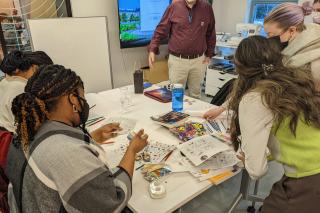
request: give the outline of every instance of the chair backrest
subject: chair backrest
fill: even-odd
[[[7,162],[7,156],[9,149],[11,141],[12,141],[13,135],[11,132],[5,131],[0,130],[0,167],[4,170],[5,170]]]
[[[9,213],[9,208],[7,195],[8,193],[8,187],[9,181],[4,171],[6,167],[7,161],[7,156],[11,142],[13,137],[12,133],[5,131],[0,130],[0,212],[3,213]]]
[[[236,79],[231,79],[222,86],[222,87],[218,92],[213,98],[211,102],[211,104],[218,106],[221,106],[227,99],[232,90],[233,84],[235,80]]]

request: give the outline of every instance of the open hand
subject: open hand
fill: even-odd
[[[147,143],[148,135],[146,134],[144,134],[144,130],[142,128],[133,138],[131,141],[129,146],[128,149],[130,149],[135,153],[137,153],[141,151],[146,145],[147,147],[148,141]]]
[[[109,123],[111,124],[107,124],[97,129],[90,133],[92,137],[95,141],[99,143],[103,143],[104,141],[108,140],[117,136],[118,135],[117,131],[118,132],[122,130],[119,123]]]
[[[226,110],[222,107],[216,107],[218,108],[214,108],[207,111],[203,116],[204,119],[208,120],[212,120],[217,118],[221,113],[225,111]]]

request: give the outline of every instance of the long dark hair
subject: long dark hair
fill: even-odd
[[[33,65],[39,65],[37,66],[44,65],[48,65],[53,64],[53,62],[49,56],[44,52],[42,51],[28,52],[24,52],[16,50],[12,52],[5,56],[1,63],[0,67],[3,72],[9,75],[13,75],[16,70],[18,70],[22,72],[28,71],[32,66]]]
[[[261,97],[264,105],[272,112],[274,120],[273,121],[277,131],[283,120],[289,118],[289,127],[293,135],[295,135],[297,126],[299,119],[303,116],[305,122],[320,129],[320,94],[316,91],[314,82],[310,72],[285,67],[282,62],[282,56],[278,44],[273,40],[269,40],[261,36],[253,36],[243,40],[240,44],[235,55],[236,70],[239,76],[234,85],[230,98],[229,108],[234,111],[231,121],[231,136],[237,151],[240,141],[237,139],[240,134],[239,117],[239,105],[244,95],[250,92],[255,91],[261,93]]]
[[[28,150],[29,141],[32,141],[35,135],[39,129],[48,118],[48,114],[57,106],[57,102],[60,97],[75,92],[80,88],[83,88],[83,83],[80,77],[75,72],[60,65],[49,65],[40,67],[38,71],[28,80],[24,93],[19,95],[13,100],[12,107],[12,111],[15,118],[15,123],[17,126],[17,141],[21,143],[24,151]]]

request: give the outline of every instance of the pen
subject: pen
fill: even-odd
[[[136,171],[140,169],[144,166],[144,164],[135,169]]]
[[[93,118],[91,119],[87,119],[89,120],[85,123],[88,124],[95,121],[100,119],[104,117],[101,116],[99,117]]]
[[[174,151],[170,151],[163,159],[162,161],[166,162],[172,154],[173,152]]]
[[[222,121],[220,121],[220,122],[225,130],[226,132],[227,129]]]
[[[89,124],[88,127],[89,125],[89,127],[98,123],[104,120],[105,120],[105,118],[101,118],[101,119]]]

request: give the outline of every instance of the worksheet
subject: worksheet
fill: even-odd
[[[165,144],[157,141],[150,140],[148,145],[139,153],[137,155],[135,164],[136,168],[141,166],[146,163],[150,163],[155,164],[159,163],[174,150],[176,149],[176,146],[172,145]],[[107,154],[107,158],[111,160],[113,166],[117,166],[120,162],[126,151],[128,147],[130,142],[127,140],[122,142],[115,144],[113,149],[108,149]]]
[[[210,175],[213,176],[212,174],[215,173],[220,172],[224,169],[229,168],[239,163],[239,159],[236,157],[236,153],[232,150],[228,150],[217,154],[212,157],[211,158],[200,165],[196,167],[192,167],[194,168],[190,171],[191,174],[197,178],[199,178]]]
[[[205,136],[198,137],[191,140],[178,146],[178,149],[196,166],[198,166],[213,156],[219,153],[230,149],[230,147],[216,138],[213,137],[209,135],[203,135]]]

